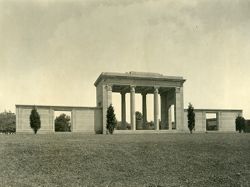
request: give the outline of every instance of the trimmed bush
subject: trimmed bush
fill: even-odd
[[[240,134],[242,131],[245,132],[245,121],[244,117],[238,115],[235,121],[236,129],[237,132],[238,130]]]
[[[143,116],[141,112],[137,111],[136,110],[135,116],[136,114],[136,129],[139,130],[143,129]]]
[[[188,123],[188,127],[190,131],[191,135],[192,133],[192,132],[195,126],[195,117],[194,108],[190,102],[187,110],[188,114],[187,113]]]
[[[113,107],[111,103],[107,110],[107,113],[106,118],[107,116],[106,127],[107,129],[110,134],[113,134],[115,128],[117,123],[116,117],[114,112],[114,108]]]
[[[40,129],[41,125],[40,116],[38,112],[37,111],[36,107],[33,107],[32,111],[31,109],[30,120],[30,126],[33,130],[36,135],[38,133],[36,132]]]

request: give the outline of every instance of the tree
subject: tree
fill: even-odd
[[[107,120],[106,123],[106,127],[109,133],[112,134],[113,134],[114,129],[116,126],[117,122],[116,117],[114,112],[114,108],[113,107],[111,103],[107,110],[107,114],[106,116]]]
[[[64,132],[68,131],[69,132],[71,131],[70,120],[70,116],[67,115],[63,113],[64,114],[60,114],[57,118],[56,116],[55,123],[55,131],[60,131]]]
[[[30,126],[33,130],[35,134],[36,134],[39,129],[40,129],[41,125],[40,116],[38,112],[37,111],[36,107],[33,107],[32,111],[31,109],[30,120]]]
[[[16,129],[16,115],[10,111],[9,112],[5,111],[1,113],[0,114],[0,132],[7,133],[15,133]]]
[[[244,117],[243,117],[239,115],[238,115],[236,119],[235,118],[236,131],[239,131],[240,134],[242,131],[245,132],[245,121]]]
[[[191,135],[192,133],[192,132],[195,126],[195,117],[194,108],[191,103],[189,103],[187,112],[188,112],[187,116],[188,120],[188,127],[190,131]]]
[[[136,120],[139,121],[143,119],[143,116],[141,112],[137,111],[136,110],[135,116],[136,114]]]
[[[143,129],[144,128],[143,125],[143,116],[141,112],[137,111],[135,112],[136,120],[136,129],[139,130]]]

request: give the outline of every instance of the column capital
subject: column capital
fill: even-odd
[[[135,87],[137,86],[131,85],[130,86],[130,90],[131,92],[135,92]]]
[[[144,96],[148,94],[147,92],[142,92],[141,95]]]
[[[112,85],[105,85],[106,90],[108,91],[112,91]]]
[[[126,92],[125,91],[121,91],[120,94],[122,95],[126,95]]]
[[[176,93],[180,93],[180,87],[175,87],[175,91]]]
[[[154,93],[158,93],[159,91],[159,86],[154,86]]]

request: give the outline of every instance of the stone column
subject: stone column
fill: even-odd
[[[147,108],[146,97],[147,93],[142,93],[142,110],[143,120],[144,126],[146,124],[147,120]]]
[[[126,124],[126,93],[125,92],[121,92],[121,115],[122,127],[125,128]]]
[[[133,130],[136,130],[135,111],[135,86],[131,86],[130,89],[130,114],[131,122],[131,126]]]
[[[172,111],[171,106],[172,105],[168,106],[168,130],[172,130]]]
[[[167,101],[166,94],[162,94],[160,95],[161,101],[161,129],[166,129],[167,123],[167,113],[166,115],[167,111]]]
[[[159,130],[159,110],[158,95],[158,87],[155,87],[154,90],[154,120],[155,130]]]

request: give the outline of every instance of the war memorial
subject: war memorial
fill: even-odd
[[[131,72],[123,73],[118,73],[102,72],[94,83],[96,90],[96,107],[57,106],[35,105],[41,118],[41,128],[38,133],[55,133],[54,119],[55,111],[67,111],[71,112],[71,132],[106,134],[106,115],[108,106],[112,103],[112,92],[120,93],[121,99],[121,119],[120,126],[115,131],[115,133],[149,133],[188,132],[187,121],[187,111],[184,107],[183,94],[183,86],[186,80],[182,77],[174,76],[167,76],[155,73]],[[231,132],[235,131],[235,119],[238,115],[242,115],[242,110],[222,109],[195,109],[196,121],[195,132],[206,132],[210,131],[217,132]],[[16,133],[32,133],[29,122],[29,116],[34,105],[16,105]],[[143,119],[140,125],[136,122],[136,116],[135,105],[136,101],[135,94],[141,94],[142,103],[142,113]],[[147,95],[153,94],[153,111],[154,115],[152,123],[149,123],[147,117]],[[126,108],[126,102],[130,102],[130,121],[127,121]],[[130,100],[126,101],[126,94],[130,94]],[[214,114],[213,118],[209,119],[206,117],[210,114]]]

